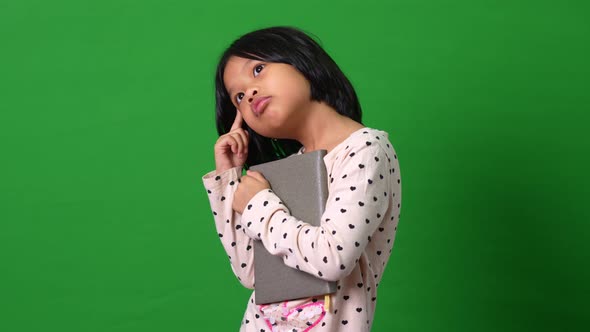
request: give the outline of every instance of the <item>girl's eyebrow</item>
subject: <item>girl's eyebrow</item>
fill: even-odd
[[[248,67],[248,65],[252,62],[257,60],[252,59],[248,59],[244,64],[241,70],[239,71],[242,72]],[[228,91],[231,97],[233,95],[233,91],[232,93],[233,88],[229,88]]]

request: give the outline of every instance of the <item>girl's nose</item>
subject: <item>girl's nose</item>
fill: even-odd
[[[251,96],[248,100],[248,101],[250,104],[253,100],[253,96],[255,95],[257,94],[257,90],[253,90],[252,94],[252,98]]]

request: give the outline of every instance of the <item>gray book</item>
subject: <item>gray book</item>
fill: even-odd
[[[326,150],[318,150],[309,153],[294,155],[280,160],[252,166],[252,170],[262,173],[271,185],[272,189],[288,208],[293,216],[314,226],[320,226],[328,195],[328,178],[323,158],[326,154]],[[329,282],[307,273],[290,267],[284,264],[282,255],[278,256],[271,255],[260,241],[254,241],[255,287],[255,304],[264,304],[324,295],[336,292],[336,282]]]

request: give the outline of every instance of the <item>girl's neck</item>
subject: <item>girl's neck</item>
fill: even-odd
[[[329,106],[323,103],[317,103],[312,111],[308,112],[296,135],[295,139],[299,141],[303,146],[305,152],[309,152],[322,149],[330,151],[354,132],[364,127],[363,125],[345,116],[341,115]]]

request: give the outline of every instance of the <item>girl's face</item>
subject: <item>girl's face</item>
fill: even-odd
[[[232,56],[229,60],[225,68],[223,80],[226,88],[234,105],[241,114],[248,126],[260,135],[273,138],[290,138],[299,121],[312,103],[310,85],[306,78],[292,66],[287,64],[261,61]]]

